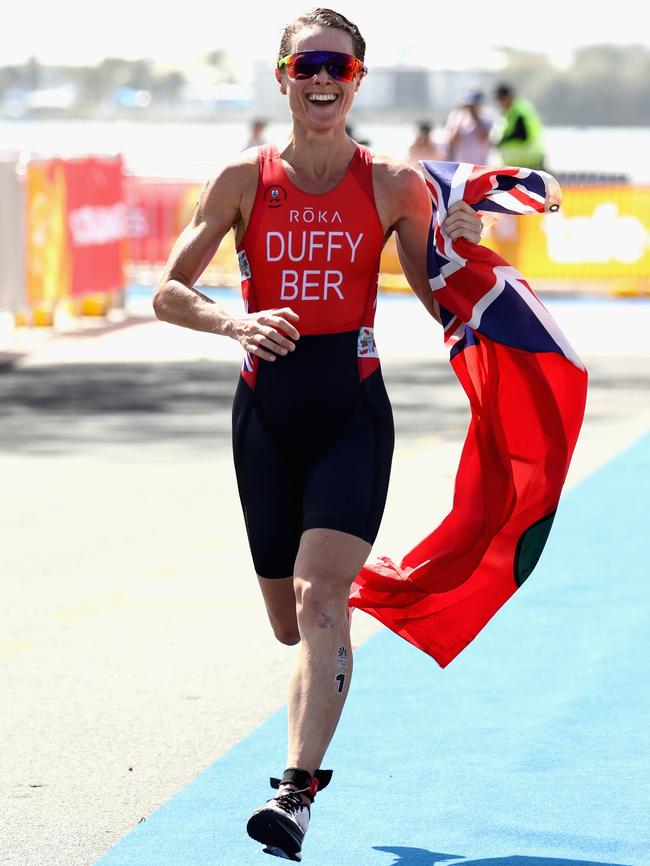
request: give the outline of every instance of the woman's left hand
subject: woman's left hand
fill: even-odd
[[[463,201],[456,201],[448,209],[447,216],[442,225],[443,231],[447,233],[452,240],[456,240],[463,238],[474,244],[480,243],[483,226],[482,219],[470,205]]]

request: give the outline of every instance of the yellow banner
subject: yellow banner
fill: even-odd
[[[58,159],[45,162],[29,164],[26,177],[27,199],[27,225],[26,300],[32,306],[44,305],[49,306],[69,294],[70,284],[65,204],[65,181],[62,162]]]
[[[650,187],[571,187],[563,189],[563,202],[559,212],[537,216],[499,216],[487,243],[526,276],[569,279],[650,278]]]
[[[484,220],[488,227],[481,243],[491,248],[533,281],[539,278],[553,280],[560,289],[562,281],[577,287],[582,282],[596,284],[599,280],[613,292],[632,286],[643,287],[650,284],[650,187],[616,186],[564,187],[562,208],[556,213],[523,216],[486,214]],[[384,248],[381,264],[380,287],[385,290],[409,290],[400,266],[393,234]]]

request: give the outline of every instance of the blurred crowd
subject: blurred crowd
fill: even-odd
[[[544,155],[542,141],[542,124],[535,108],[529,101],[517,95],[513,87],[507,84],[499,84],[494,91],[494,107],[486,105],[485,94],[479,90],[469,90],[449,114],[443,127],[436,129],[430,121],[423,120],[418,123],[415,137],[407,153],[407,161],[414,166],[419,160],[444,160],[482,165],[486,165],[497,161],[506,165],[516,165],[536,169],[544,168]]]
[[[420,160],[444,160],[481,165],[498,163],[538,169],[544,169],[544,154],[542,142],[542,123],[536,110],[530,101],[519,96],[510,84],[498,84],[493,93],[493,104],[488,105],[484,92],[477,89],[468,90],[446,118],[445,124],[437,128],[431,120],[423,119],[417,123],[415,136],[405,156],[408,163],[415,166]],[[251,123],[246,148],[266,143],[265,130],[268,122],[262,118],[255,118]],[[370,145],[369,140],[362,140],[351,125],[346,127],[347,133],[361,144]]]

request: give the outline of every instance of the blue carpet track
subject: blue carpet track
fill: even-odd
[[[302,863],[320,866],[430,866],[447,863],[469,866],[643,866],[650,863],[650,707],[649,616],[650,538],[650,434],[564,496],[544,555],[534,574],[468,649],[445,670],[386,630],[356,651],[354,681],[344,716],[325,763],[336,770],[331,786],[317,797]],[[281,772],[285,756],[286,710],[276,713],[100,858],[96,866],[268,866],[284,861],[269,858],[244,833],[248,814],[271,794],[266,777]]]

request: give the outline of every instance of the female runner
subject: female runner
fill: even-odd
[[[346,118],[365,74],[365,43],[357,27],[340,14],[320,7],[299,17],[283,31],[275,75],[281,92],[287,96],[294,126],[288,141],[279,148],[265,145],[240,154],[207,183],[192,220],[176,242],[155,293],[154,308],[159,319],[194,329],[227,336],[239,341],[246,354],[233,408],[233,444],[238,485],[253,559],[274,635],[285,644],[301,643],[300,656],[290,684],[287,768],[281,780],[271,780],[279,794],[253,813],[246,829],[269,853],[299,861],[315,792],[329,782],[331,772],[318,769],[338,722],[350,683],[352,665],[347,602],[351,583],[367,559],[378,530],[387,493],[393,445],[392,417],[372,333],[380,253],[388,237],[395,231],[402,266],[412,288],[432,316],[438,317],[427,277],[426,256],[432,204],[418,171],[360,146],[345,133]],[[193,287],[227,232],[234,227],[247,313],[231,316]],[[467,204],[460,202],[450,208],[444,229],[453,237],[479,242],[482,222]]]

